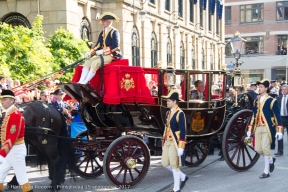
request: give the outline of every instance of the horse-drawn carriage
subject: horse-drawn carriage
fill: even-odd
[[[186,113],[187,136],[187,143],[184,153],[186,166],[199,166],[207,157],[209,146],[209,138],[216,135],[223,139],[222,146],[223,155],[228,165],[234,170],[241,171],[249,169],[257,162],[259,155],[248,145],[244,141],[248,124],[252,115],[250,108],[252,104],[251,97],[243,95],[242,106],[235,107],[231,110],[226,110],[225,94],[226,76],[226,71],[198,70],[174,70],[171,77],[171,69],[145,68],[134,66],[128,66],[128,60],[121,60],[107,65],[102,69],[98,70],[96,76],[86,85],[74,83],[78,81],[80,77],[82,66],[77,67],[72,83],[64,83],[59,86],[71,97],[80,103],[79,113],[88,130],[79,134],[73,144],[77,160],[75,171],[79,176],[86,178],[94,178],[104,173],[110,182],[118,186],[135,186],[144,178],[148,171],[150,164],[150,153],[160,154],[162,150],[161,140],[165,125],[166,101],[160,97],[168,94],[171,81],[177,84],[183,100],[178,105]],[[202,79],[205,84],[204,100],[190,100],[190,88],[193,82],[198,79]],[[156,97],[148,88],[149,81],[153,81],[158,90]],[[218,92],[212,90],[212,81],[218,82]]]

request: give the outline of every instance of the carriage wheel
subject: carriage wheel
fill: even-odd
[[[233,115],[227,124],[223,136],[222,147],[223,155],[229,167],[236,171],[244,171],[250,169],[257,162],[259,158],[259,154],[255,152],[253,148],[244,144],[244,140],[246,136],[246,132],[252,116],[253,112],[250,110],[245,109],[240,111]]]
[[[104,156],[103,164],[105,176],[112,184],[125,188],[129,188],[138,184],[146,175],[148,171],[150,164],[150,155],[149,150],[147,146],[144,141],[137,137],[133,136],[122,136],[112,142],[109,146]]]
[[[103,155],[97,153],[95,148],[90,146],[91,147],[87,146],[80,147],[76,146],[78,147],[75,147],[76,160],[75,173],[81,177],[87,179],[91,179],[95,178],[99,176],[103,173],[103,162],[99,159],[100,155]],[[85,141],[85,140],[89,140],[88,134],[86,130],[78,135],[77,134],[76,138],[80,138]]]
[[[186,144],[184,153],[185,159],[185,165],[191,167],[195,167],[200,165],[206,158],[208,154],[209,150],[209,140],[205,139],[200,139],[202,140],[195,140],[190,142]]]

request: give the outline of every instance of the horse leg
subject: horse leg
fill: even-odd
[[[11,181],[7,183],[6,189],[17,189],[19,185],[18,181],[17,180],[15,173],[14,176]]]

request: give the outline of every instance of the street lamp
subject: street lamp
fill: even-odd
[[[234,34],[236,35],[232,38],[231,37],[230,43],[235,60],[236,58],[236,63],[232,63],[235,65],[235,69],[233,73],[232,81],[232,85],[235,90],[236,90],[236,93],[235,98],[236,96],[235,102],[235,106],[238,106],[237,96],[237,92],[242,86],[242,79],[241,70],[239,69],[239,65],[243,64],[244,62],[239,63],[238,61],[241,56],[241,54],[243,43],[245,40],[240,37],[240,33],[238,31]]]
[[[146,0],[138,0],[141,5],[142,9],[139,11],[140,19],[140,20],[142,23],[145,22],[146,16],[146,10],[145,12],[143,4],[145,4]],[[134,3],[135,5],[135,0],[133,0],[133,15],[135,13],[134,8],[135,10],[135,6]],[[133,22],[135,26],[135,24],[134,17],[133,18]]]

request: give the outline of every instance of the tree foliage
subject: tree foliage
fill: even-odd
[[[38,16],[32,25],[32,29],[21,26],[12,27],[12,26],[5,23],[0,24],[0,74],[9,77],[13,77],[14,79],[18,79],[23,82],[31,80],[44,75],[52,71],[53,67],[53,56],[50,52],[46,47],[44,43],[44,39],[43,35],[42,24],[43,16]]]
[[[70,31],[59,28],[55,33],[50,36],[47,46],[54,57],[54,63],[58,64],[55,66],[54,70],[58,70],[83,58],[84,55],[86,51],[90,51],[85,41],[75,38],[75,37]],[[64,81],[70,81],[71,79],[71,71],[70,73],[66,73],[66,75],[61,79]]]
[[[0,23],[0,75],[4,75],[7,77],[11,77],[14,79],[18,79],[24,83],[51,73],[73,63],[83,57],[88,48],[84,40],[78,39],[70,32],[61,28],[56,31],[54,35],[53,33],[48,40],[48,43],[45,45],[44,31],[42,26],[43,16],[37,16],[32,25],[31,29],[21,26],[12,27],[12,26],[5,23]],[[69,81],[71,80],[71,73],[62,77],[62,80]]]

